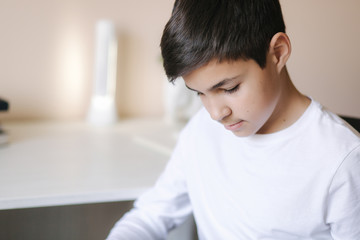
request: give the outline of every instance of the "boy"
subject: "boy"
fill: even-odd
[[[313,99],[300,93],[292,83],[285,65],[291,53],[290,41],[286,34],[279,0],[177,0],[170,19],[165,28],[161,42],[165,71],[171,82],[182,76],[187,87],[198,94],[204,106],[191,120],[182,132],[173,154],[165,170],[153,188],[138,199],[134,208],[117,223],[107,239],[164,239],[168,231],[182,223],[190,213],[194,214],[200,239],[289,240],[293,239],[310,240],[330,239],[343,240],[360,240],[360,135],[334,114],[325,109]]]

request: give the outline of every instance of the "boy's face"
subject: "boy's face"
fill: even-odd
[[[226,129],[231,131],[237,136],[243,137],[259,133],[265,134],[272,131],[271,127],[274,123],[273,119],[278,105],[281,91],[279,75],[273,62],[267,61],[266,68],[262,69],[254,60],[245,61],[241,60],[230,62],[225,61],[220,63],[214,60],[184,76],[185,83],[188,88],[197,92],[199,95],[203,104],[213,119],[223,124]]]

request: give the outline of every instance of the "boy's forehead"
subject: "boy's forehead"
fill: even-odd
[[[217,60],[212,60],[206,64],[184,75],[183,78],[187,86],[191,87],[191,85],[196,85],[201,82],[207,83],[211,84],[211,83],[223,81],[229,79],[233,79],[238,76],[243,74],[247,71],[248,67],[249,61],[240,60],[232,61],[224,61],[220,62]]]

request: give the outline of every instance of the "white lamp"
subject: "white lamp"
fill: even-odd
[[[87,122],[98,125],[103,125],[115,123],[117,120],[117,113],[115,101],[116,77],[117,61],[117,42],[116,33],[114,25],[111,21],[101,20],[96,23],[96,39],[94,87],[87,119]]]

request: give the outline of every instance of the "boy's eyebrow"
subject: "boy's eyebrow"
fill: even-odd
[[[212,91],[222,86],[235,79],[239,77],[241,75],[236,76],[231,78],[226,78],[222,80],[213,86],[208,89],[208,91]],[[191,88],[187,85],[185,83],[185,85],[188,89],[193,91],[198,92],[198,91]]]
[[[189,86],[185,84],[186,87],[190,90],[195,92],[199,92],[198,91],[191,88]]]

